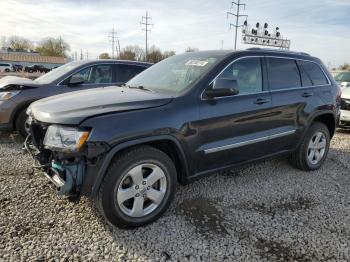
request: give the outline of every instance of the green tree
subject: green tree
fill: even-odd
[[[23,37],[17,36],[11,36],[6,40],[3,41],[6,43],[7,47],[9,47],[14,50],[22,50],[27,51],[33,49],[33,43],[29,40]]]
[[[60,37],[56,38],[47,38],[41,41],[37,47],[36,46],[36,51],[40,53],[41,55],[46,56],[50,56],[67,57],[67,51],[70,51],[70,46]]]
[[[99,59],[110,59],[111,58],[108,53],[102,53],[99,55]]]

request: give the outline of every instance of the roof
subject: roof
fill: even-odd
[[[28,54],[4,53],[0,53],[0,60],[5,61],[21,62],[38,63],[58,64],[63,64],[66,62],[64,57],[45,56]]]
[[[89,62],[95,63],[96,62],[108,62],[125,64],[129,64],[146,65],[153,65],[153,63],[147,62],[138,61],[130,60],[126,60],[110,59],[97,59],[95,60],[84,60],[88,63]]]
[[[293,51],[277,49],[259,48],[247,48],[249,49],[237,50],[217,50],[199,51],[188,53],[183,53],[186,54],[190,54],[192,53],[197,54],[201,54],[205,56],[212,55],[212,56],[221,57],[219,56],[224,57],[224,56],[229,57],[232,55],[242,53],[246,54],[261,55],[268,55],[266,54],[273,55],[285,55],[292,56],[305,57],[312,58],[309,54],[302,52]]]

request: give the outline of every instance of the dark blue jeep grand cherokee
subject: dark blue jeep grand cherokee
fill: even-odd
[[[149,68],[131,80],[122,88],[106,87],[56,96],[33,103],[27,112],[31,117],[31,138],[27,139],[26,146],[38,161],[48,179],[58,188],[58,192],[73,197],[84,195],[93,198],[102,213],[110,223],[120,227],[140,226],[155,220],[167,209],[174,195],[177,182],[184,184],[211,173],[259,160],[285,155],[290,157],[291,161],[296,167],[306,171],[319,169],[327,156],[331,139],[334,134],[340,101],[340,89],[319,59],[303,53],[253,49],[244,51],[212,51],[188,53],[171,57]]]

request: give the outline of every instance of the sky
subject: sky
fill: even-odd
[[[158,0],[45,0],[38,1],[26,0],[0,0],[0,38],[15,35],[22,36],[36,42],[46,37],[56,37],[61,36],[71,47],[71,53],[83,49],[84,55],[88,49],[89,58],[95,58],[101,53],[106,52],[111,53],[111,44],[107,36],[113,27],[116,29],[122,48],[128,45],[145,45],[145,35],[140,26],[141,17],[145,15],[146,9],[152,18],[154,25],[149,35],[149,45],[154,45],[163,50],[173,50],[180,54],[188,47],[194,47],[203,50],[221,49],[223,43],[223,49],[233,49],[234,43],[234,30],[230,30],[229,22],[234,22],[233,18],[227,19],[226,11],[231,11],[231,0],[176,0],[172,1]],[[271,28],[278,26],[283,36],[291,40],[291,50],[307,52],[322,59],[325,64],[334,67],[344,63],[350,63],[350,0],[253,0],[240,0],[247,5],[243,13],[248,15],[248,22],[252,24],[267,22]],[[241,36],[239,32],[238,49],[245,49],[253,46],[241,44]]]

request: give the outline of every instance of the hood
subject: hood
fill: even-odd
[[[26,88],[35,88],[40,86],[40,84],[36,83],[32,80],[31,79],[13,76],[6,76],[0,79],[0,91],[5,90],[20,90]]]
[[[138,89],[134,89],[112,86],[113,87],[98,88],[58,95],[43,99],[36,102],[32,103],[27,112],[38,121],[50,123],[76,125],[80,124],[85,119],[97,115],[133,110],[149,108],[161,106],[166,104],[173,100],[171,96]]]
[[[346,99],[350,99],[350,88],[345,88],[344,90],[343,88],[342,94],[342,98]]]

